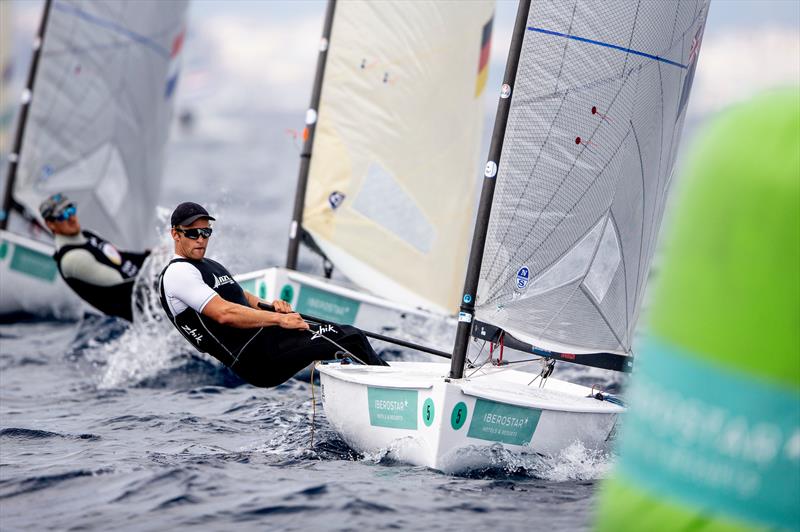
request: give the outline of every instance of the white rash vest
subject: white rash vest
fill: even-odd
[[[199,314],[207,304],[217,293],[203,281],[200,271],[190,263],[184,262],[177,262],[168,266],[163,276],[163,285],[165,297],[173,316],[177,316],[189,306]],[[173,258],[184,258],[176,254]]]

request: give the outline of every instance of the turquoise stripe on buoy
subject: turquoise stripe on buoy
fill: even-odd
[[[788,389],[705,360],[663,339],[650,337],[641,350],[649,355],[643,358],[629,393],[629,403],[635,406],[624,421],[620,448],[619,472],[652,492],[700,507],[708,507],[752,521],[788,528],[796,527],[800,522],[800,391]]]

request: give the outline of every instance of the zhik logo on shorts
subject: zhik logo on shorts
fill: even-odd
[[[336,331],[333,325],[327,324],[329,325],[320,325],[318,330],[314,332],[314,333],[311,339],[312,340],[316,339],[323,336],[329,332],[336,334]]]

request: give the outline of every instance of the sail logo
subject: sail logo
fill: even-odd
[[[55,172],[54,168],[50,164],[46,164],[42,167],[40,176],[39,181],[47,181],[51,177],[52,177]]]
[[[332,209],[335,210],[342,204],[346,197],[346,195],[338,191],[334,191],[328,196],[328,201]]]
[[[235,282],[228,275],[224,275],[217,277],[216,274],[212,274],[215,280],[213,288],[214,289],[227,284],[232,284]]]
[[[524,290],[527,286],[529,282],[530,278],[530,271],[527,266],[523,266],[516,272],[515,287],[519,290]]]
[[[167,80],[165,90],[165,99],[169,99],[173,94],[176,87],[180,72],[180,57],[185,35],[185,27],[178,34],[173,41],[170,53]]]

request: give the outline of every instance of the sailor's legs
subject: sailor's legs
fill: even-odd
[[[265,330],[259,342],[249,345],[234,369],[242,378],[257,386],[268,387],[276,386],[288,380],[314,361],[336,359],[338,352],[345,351],[368,365],[387,365],[375,352],[362,332],[352,327],[332,324],[325,326],[318,332],[269,328]]]

